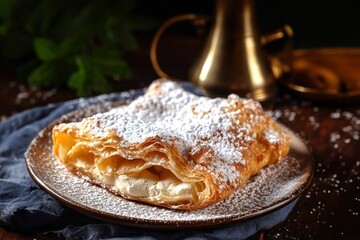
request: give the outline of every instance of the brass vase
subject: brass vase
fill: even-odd
[[[261,36],[258,29],[255,12],[254,0],[217,0],[215,3],[215,11],[213,24],[205,46],[200,57],[189,71],[189,77],[192,82],[201,88],[206,95],[213,96],[226,96],[231,93],[235,93],[243,97],[250,97],[260,101],[266,100],[273,97],[277,91],[275,81],[274,68],[278,73],[280,64],[277,66],[272,66],[267,55],[264,50],[264,46],[267,42],[279,39],[291,34],[291,29],[287,27],[266,36]],[[151,55],[151,59],[156,72],[162,77],[170,77],[160,67],[157,61],[156,54],[156,48],[160,37],[165,29],[174,23],[185,20],[198,21],[205,18],[202,16],[198,16],[194,14],[177,16],[164,23],[160,28],[153,41]]]

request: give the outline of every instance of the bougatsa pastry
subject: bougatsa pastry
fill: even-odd
[[[53,127],[54,152],[60,161],[75,173],[94,183],[99,185],[124,198],[175,209],[192,210],[202,208],[218,202],[228,197],[262,168],[285,157],[289,149],[289,138],[284,131],[270,116],[265,113],[258,102],[250,99],[243,99],[233,94],[225,98],[211,98],[195,95],[186,91],[177,83],[169,80],[159,79],[151,84],[144,95],[139,97],[130,103],[84,119],[80,122],[63,123]]]

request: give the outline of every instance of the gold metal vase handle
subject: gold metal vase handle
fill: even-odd
[[[163,23],[159,28],[155,34],[151,44],[150,55],[151,62],[156,73],[161,77],[169,79],[178,79],[176,78],[171,76],[166,73],[160,66],[157,55],[158,45],[161,38],[164,32],[171,26],[177,23],[183,22],[186,21],[193,21],[196,26],[202,26],[206,24],[211,18],[209,16],[197,14],[181,14],[183,15],[178,15],[170,18]]]
[[[260,39],[262,45],[265,45],[278,40],[283,39],[289,39],[293,37],[293,29],[287,24],[284,25],[284,26],[272,32],[262,35]]]
[[[284,26],[269,33],[265,34],[261,36],[260,41],[268,52],[271,48],[271,44],[280,40],[286,40],[285,44],[281,47],[281,51],[277,50],[277,51],[272,50],[271,53],[267,52],[270,64],[271,69],[275,79],[280,79],[285,76],[291,72],[292,64],[292,51],[293,53],[292,39],[294,34],[293,30],[290,25],[285,24]]]

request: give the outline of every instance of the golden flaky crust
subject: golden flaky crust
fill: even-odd
[[[74,123],[65,123],[55,126],[53,130],[54,152],[60,161],[72,171],[124,198],[175,209],[192,210],[202,208],[218,202],[228,197],[263,167],[276,162],[287,155],[289,148],[289,138],[270,116],[264,113],[259,103],[252,100],[240,98],[236,95],[230,95],[227,99],[221,98],[212,99],[204,97],[199,97],[184,90],[176,83],[168,80],[161,79],[153,82],[144,96],[139,97],[128,105],[119,107],[102,114],[98,114]]]

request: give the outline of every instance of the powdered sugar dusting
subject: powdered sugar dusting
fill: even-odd
[[[200,152],[205,155],[210,153],[217,159],[206,164],[195,165],[198,168],[205,169],[213,173],[213,179],[218,182],[220,187],[226,187],[230,183],[236,186],[240,175],[234,164],[245,164],[243,157],[243,152],[252,142],[256,141],[257,135],[253,133],[253,123],[260,124],[265,121],[266,116],[262,113],[260,104],[252,100],[242,99],[235,95],[230,95],[228,99],[220,98],[211,99],[206,97],[200,97],[186,91],[177,83],[170,81],[159,81],[152,84],[145,95],[138,98],[128,105],[119,107],[102,114],[98,114],[81,122],[81,129],[98,138],[105,138],[110,133],[116,132],[116,135],[120,137],[120,144],[124,146],[141,143],[147,139],[160,137],[164,144],[173,146],[191,164],[195,164],[191,156]],[[269,143],[280,142],[281,136],[274,131],[270,130],[264,135]],[[242,122],[241,116],[245,115],[251,120]],[[243,108],[238,108],[237,104],[242,104]]]

